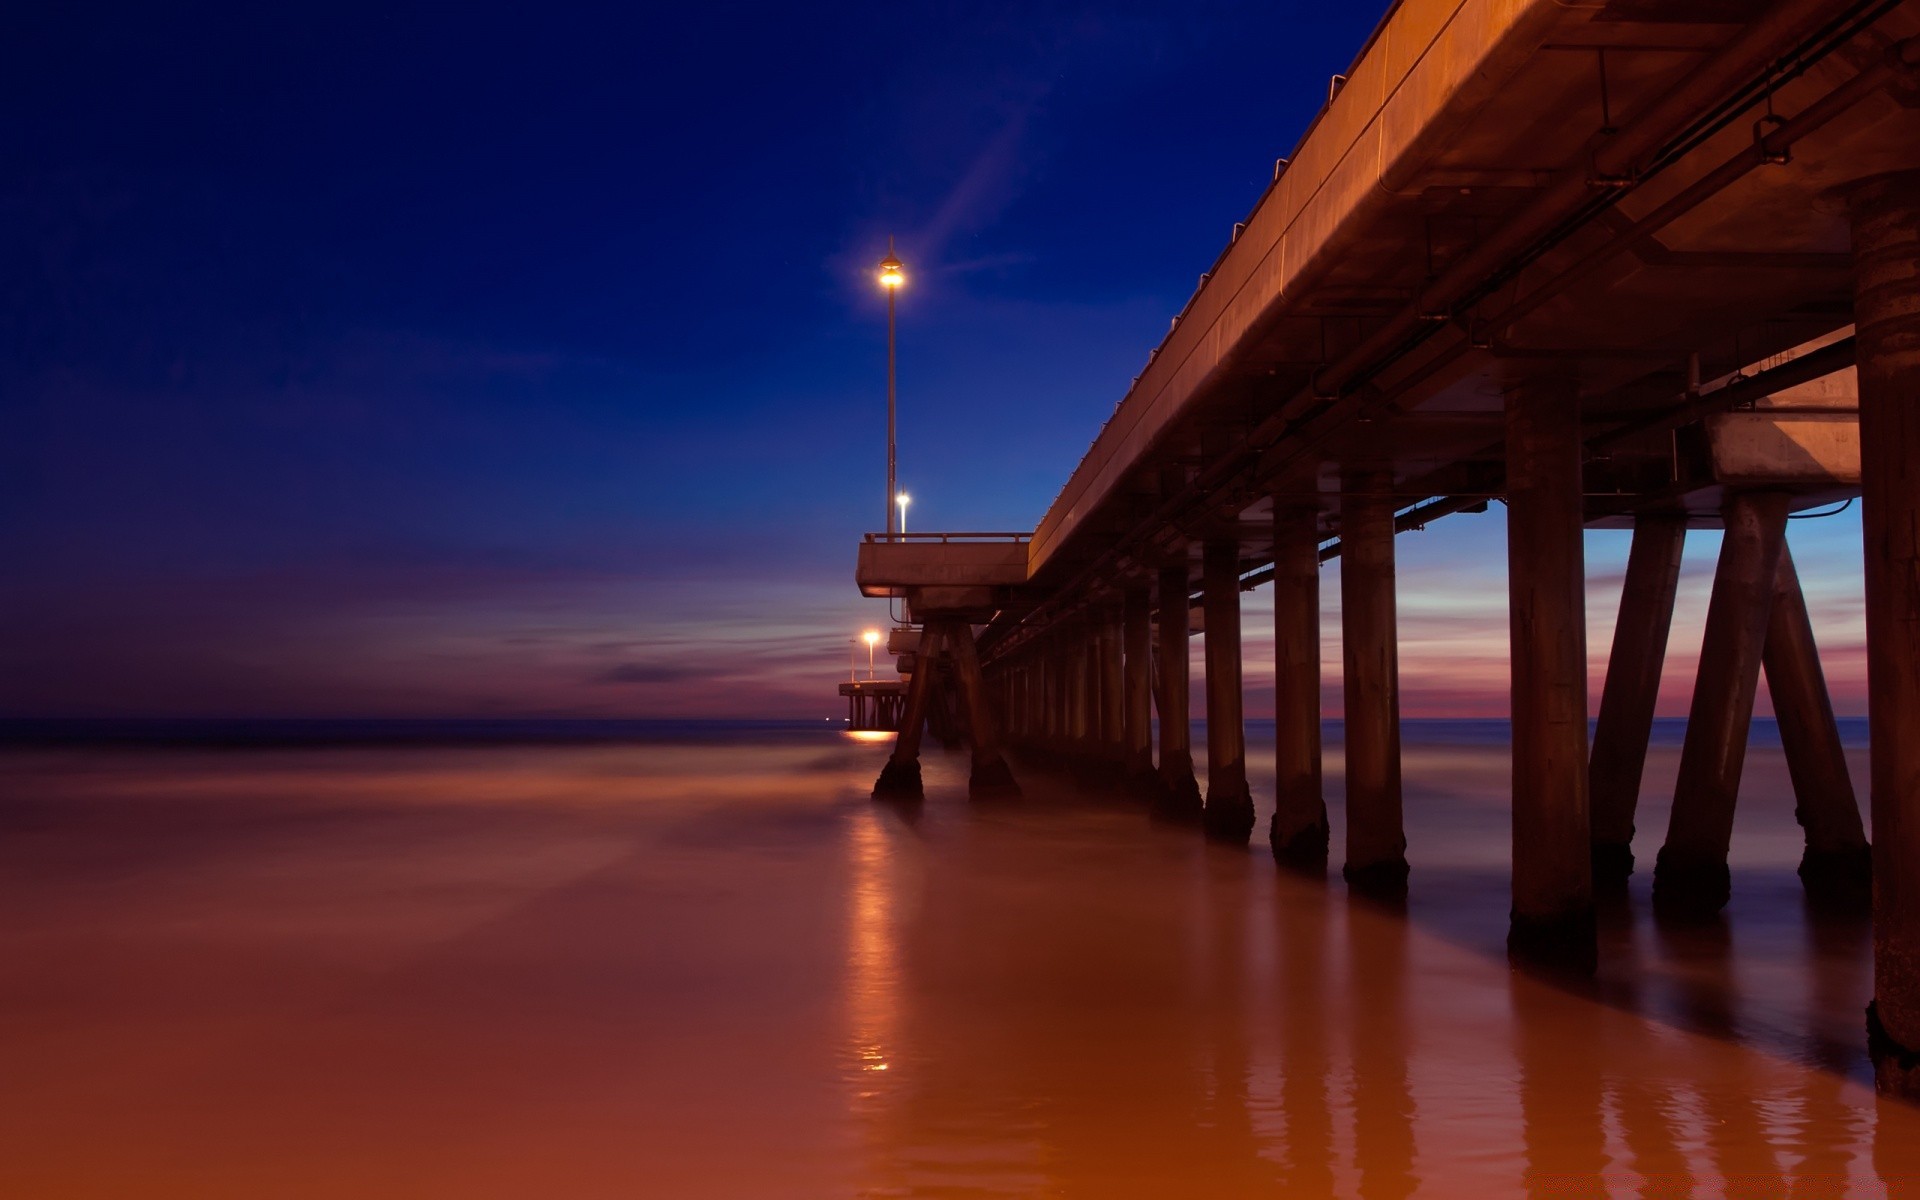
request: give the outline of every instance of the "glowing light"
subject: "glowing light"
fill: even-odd
[[[893,289],[901,287],[905,281],[903,265],[891,252],[879,265],[878,281],[884,288]]]
[[[875,645],[879,640],[880,636],[877,630],[869,630],[863,633],[862,638],[869,646]]]

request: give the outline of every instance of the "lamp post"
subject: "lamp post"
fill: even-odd
[[[892,237],[890,235],[888,255],[880,262],[878,280],[887,295],[887,529],[890,538],[894,531],[893,500],[896,490],[896,437],[897,415],[895,328],[895,303],[897,291],[905,282],[902,263],[895,256]]]
[[[857,649],[861,639],[851,638],[847,640],[850,647],[849,682],[857,682]]]
[[[899,526],[898,531],[903,537],[907,532],[907,509],[911,499],[909,495],[903,492],[896,495],[899,512]]]
[[[875,680],[875,661],[874,657],[875,647],[879,639],[879,633],[874,630],[868,630],[862,636],[869,649],[869,681]]]

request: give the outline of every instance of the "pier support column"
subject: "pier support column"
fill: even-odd
[[[1666,841],[1656,861],[1653,895],[1656,910],[1672,915],[1703,916],[1718,912],[1729,899],[1728,851],[1785,524],[1787,496],[1776,492],[1751,491],[1734,494],[1723,507],[1725,530],[1712,591]]]
[[[1070,631],[1066,657],[1068,688],[1068,715],[1067,740],[1070,752],[1077,757],[1084,757],[1087,751],[1088,735],[1088,719],[1091,708],[1089,693],[1090,671],[1090,656],[1087,644],[1087,631],[1077,622]]]
[[[1137,782],[1149,777],[1153,770],[1152,731],[1152,673],[1151,652],[1152,630],[1151,596],[1145,588],[1133,587],[1125,593],[1123,616],[1124,721],[1125,763],[1129,775]]]
[[[1104,608],[1098,615],[1100,690],[1100,746],[1102,755],[1118,766],[1125,758],[1125,697],[1123,688],[1124,652],[1119,611]]]
[[[1070,741],[1070,709],[1071,699],[1068,687],[1068,648],[1065,631],[1053,635],[1047,654],[1048,686],[1047,716],[1049,748],[1056,754],[1061,754],[1068,748]]]
[[[945,640],[954,660],[956,674],[966,706],[971,742],[970,795],[1018,796],[1020,790],[1005,760],[1001,744],[998,718],[994,712],[983,676],[971,630],[966,621],[956,620],[945,624]]]
[[[1591,861],[1596,882],[1619,882],[1632,873],[1634,821],[1670,630],[1686,532],[1684,515],[1649,514],[1636,517],[1616,625],[1591,751],[1589,772],[1592,842]]]
[[[1052,685],[1052,648],[1049,639],[1042,639],[1029,653],[1033,704],[1030,714],[1030,734],[1036,745],[1052,753],[1054,699]]]
[[[1160,671],[1159,708],[1160,792],[1153,806],[1158,817],[1183,822],[1199,822],[1203,803],[1192,771],[1188,649],[1188,605],[1187,572],[1184,566],[1162,568],[1158,582],[1158,630]]]
[[[1320,566],[1318,556],[1318,506],[1275,498],[1273,542],[1274,573],[1273,590],[1275,645],[1276,805],[1270,828],[1270,842],[1275,859],[1284,865],[1318,874],[1324,872],[1328,854],[1329,829],[1323,790],[1321,716]]]
[[[1762,661],[1796,798],[1796,818],[1807,840],[1798,872],[1810,896],[1829,903],[1861,905],[1871,899],[1871,855],[1845,759],[1801,586],[1789,548],[1782,543]]]
[[[1862,512],[1871,762],[1870,794],[1874,877],[1875,999],[1869,1011],[1870,1048],[1882,1090],[1920,1098],[1920,585],[1920,419],[1920,204],[1920,171],[1909,171],[1856,183],[1848,195],[1853,247],[1862,480]]]
[[[1359,472],[1347,478],[1340,523],[1347,809],[1345,877],[1353,888],[1392,897],[1404,894],[1408,870],[1403,829],[1395,583],[1394,512],[1390,473]]]
[[[1256,820],[1246,774],[1241,651],[1241,626],[1238,543],[1232,540],[1209,540],[1203,547],[1203,590],[1209,772],[1203,815],[1205,832],[1212,839],[1245,844]]]
[[[1101,755],[1101,693],[1100,632],[1096,623],[1089,619],[1083,622],[1079,638],[1079,669],[1081,681],[1081,716],[1078,750],[1085,762],[1097,762]]]
[[[1513,903],[1508,946],[1511,957],[1592,971],[1596,954],[1588,797],[1587,684],[1582,466],[1579,394],[1571,380],[1549,380],[1522,385],[1507,397],[1508,572],[1511,661]]]
[[[874,799],[919,800],[924,796],[918,756],[922,732],[927,717],[933,681],[931,663],[941,648],[940,630],[936,624],[930,623],[923,626],[916,661],[916,668],[910,677],[905,706],[893,750],[871,792]]]

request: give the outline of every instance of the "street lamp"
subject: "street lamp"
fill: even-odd
[[[861,639],[851,638],[847,640],[850,647],[849,682],[857,682],[857,649]]]
[[[880,636],[877,630],[868,630],[861,635],[869,650],[869,681],[873,680],[875,676],[874,656],[875,648]]]
[[[896,495],[899,512],[899,532],[903,537],[907,532],[907,509],[911,499],[909,495],[903,492]]]
[[[889,536],[894,532],[892,500],[896,490],[896,439],[897,417],[895,329],[895,306],[896,294],[905,281],[903,265],[894,254],[893,240],[890,235],[888,255],[879,264],[878,281],[887,294],[887,524]]]

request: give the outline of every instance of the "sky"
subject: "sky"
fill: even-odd
[[[1381,15],[1382,5],[1174,3],[703,5],[22,5],[0,19],[0,715],[18,717],[833,717],[853,638],[885,617],[851,585],[855,542],[883,520],[885,316],[872,269],[893,236],[911,279],[900,299],[900,476],[914,528],[1031,529],[1194,287]],[[1499,507],[1402,538],[1402,666],[1411,715],[1489,715],[1506,705]],[[1840,711],[1863,712],[1856,518],[1851,513],[1793,529]],[[1693,537],[1662,711],[1682,713],[1716,536]],[[1596,694],[1626,536],[1589,535]],[[1263,591],[1248,595],[1250,712],[1270,711],[1271,636]],[[1328,571],[1328,686],[1337,705],[1337,572]]]

